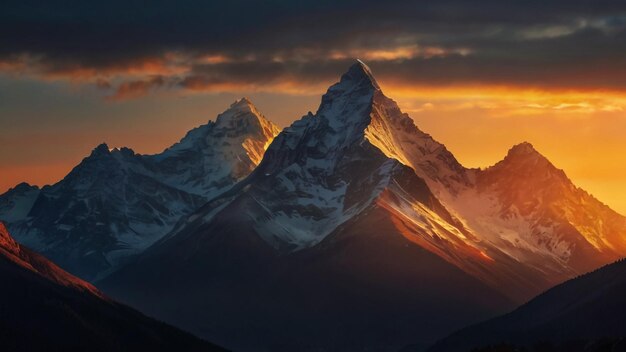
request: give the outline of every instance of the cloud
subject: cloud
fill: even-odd
[[[107,2],[86,4],[78,0],[39,2],[9,0],[0,5],[0,33],[8,34],[0,37],[0,71],[46,79],[60,79],[97,84],[105,80],[118,91],[112,97],[137,98],[157,87],[152,78],[159,75],[165,83],[160,86],[192,91],[281,90],[298,93],[319,89],[336,78],[356,57],[366,60],[381,79],[399,85],[441,86],[446,85],[502,85],[561,89],[566,88],[624,90],[626,83],[626,3],[608,0],[566,1],[513,0],[509,1],[428,0],[419,2],[362,0],[330,1],[300,1],[274,0],[267,2],[244,0],[226,2],[186,1],[177,4],[155,0],[147,9],[143,2],[114,0]]]
[[[143,96],[147,94],[151,91],[164,85],[166,80],[161,76],[156,76],[146,80],[138,80],[125,82],[119,85],[113,95],[107,97],[108,100],[113,101],[118,101],[136,98]]]

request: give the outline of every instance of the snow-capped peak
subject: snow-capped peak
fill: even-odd
[[[348,83],[361,84],[366,84],[370,85],[376,89],[380,89],[379,85],[374,77],[370,68],[362,61],[357,59],[357,62],[352,65],[348,70],[341,78],[340,82]]]
[[[243,97],[238,100],[237,100],[230,105],[230,109],[242,109],[250,111],[255,110],[256,110],[256,108],[252,102],[248,97]]]
[[[319,148],[320,153],[333,155],[350,146],[366,142],[378,149],[388,157],[399,161],[403,164],[411,167],[430,184],[436,193],[449,191],[454,194],[461,188],[470,183],[466,171],[446,148],[431,137],[417,128],[411,118],[400,110],[396,102],[385,96],[375,79],[370,68],[360,61],[356,61],[341,77],[340,81],[329,88],[322,98],[321,103],[315,115],[309,114],[287,128],[270,148],[271,155],[284,145],[292,149],[302,146]],[[288,163],[293,161],[281,152],[282,158],[272,158],[265,164],[273,164],[277,161]],[[329,160],[326,164],[330,171],[337,160]]]
[[[345,86],[349,83],[356,87],[360,87],[359,91],[371,93],[371,99],[368,106],[367,121],[363,134],[366,140],[384,153],[387,157],[395,159],[406,165],[411,167],[430,184],[435,193],[448,192],[455,194],[470,183],[466,170],[444,146],[418,128],[411,117],[402,111],[396,102],[385,95],[374,78],[371,69],[359,59],[342,78],[338,86]]]
[[[271,129],[271,123],[256,107],[248,98],[244,97],[231,104],[227,110],[217,116],[215,123],[216,128],[244,129],[250,126],[260,127],[261,129],[266,128]]]
[[[211,121],[188,132],[183,139],[160,154],[149,157],[162,168],[174,170],[161,178],[166,184],[209,198],[229,187],[237,180],[248,175],[261,160],[267,147],[280,130],[260,112],[248,98],[241,98],[230,105],[228,109],[218,115],[215,122]]]

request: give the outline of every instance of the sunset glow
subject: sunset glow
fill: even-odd
[[[530,141],[579,185],[620,212],[626,214],[626,155],[620,151],[626,150],[623,133],[626,129],[626,95],[619,91],[585,90],[545,90],[511,86],[428,86],[397,84],[382,77],[378,80],[383,87],[415,121],[419,128],[446,144],[465,166],[486,167],[500,160],[511,146],[522,141]],[[161,81],[152,79],[142,83],[122,85],[115,94],[100,102],[96,100],[90,106],[103,110],[98,114],[108,117],[103,121],[80,118],[90,112],[84,108],[68,112],[64,119],[50,125],[50,120],[32,125],[40,119],[37,110],[30,107],[8,107],[19,115],[3,115],[9,124],[2,137],[7,145],[0,154],[5,176],[0,182],[0,189],[5,190],[22,181],[42,185],[58,181],[98,143],[104,141],[133,148],[138,153],[156,153],[181,138],[188,129],[212,119],[235,97],[247,95],[257,102],[263,113],[284,127],[317,106],[325,81],[312,85],[300,82],[279,81],[260,88],[226,83],[213,85],[207,93],[203,85],[188,84],[189,91],[176,92],[161,88],[156,97],[136,101],[161,85]],[[294,100],[292,105],[275,105],[276,99],[264,93],[271,90],[283,100]],[[70,94],[81,88],[71,85],[52,88]],[[171,101],[172,107],[157,110],[147,107],[156,98],[158,107]],[[76,130],[72,115],[90,130]],[[37,126],[49,126],[54,128],[42,130]],[[226,92],[219,95],[211,90]],[[194,102],[186,107],[184,101]],[[125,104],[121,99],[132,99]]]
[[[140,153],[156,153],[180,139],[188,129],[212,119],[235,99],[249,95],[267,116],[283,128],[318,106],[320,96],[352,59],[364,59],[377,73],[378,81],[421,128],[445,144],[466,166],[485,167],[496,163],[513,144],[528,140],[566,172],[574,181],[622,213],[626,213],[626,163],[624,133],[626,126],[626,73],[621,45],[626,29],[621,8],[566,14],[552,7],[540,16],[514,4],[517,21],[509,19],[509,10],[492,3],[493,11],[476,23],[474,9],[456,2],[452,7],[430,5],[419,9],[418,20],[404,16],[417,10],[410,5],[383,9],[374,4],[363,5],[357,11],[346,3],[331,11],[314,8],[304,12],[286,4],[281,15],[269,22],[254,15],[243,29],[218,36],[203,37],[197,30],[221,31],[220,21],[195,20],[177,22],[175,33],[165,32],[149,16],[137,15],[136,20],[146,24],[140,31],[127,19],[112,17],[123,28],[135,28],[131,37],[119,32],[93,32],[89,42],[78,34],[93,31],[92,27],[78,28],[67,34],[53,21],[36,28],[9,17],[3,22],[20,29],[30,40],[7,42],[0,56],[0,117],[3,127],[0,163],[5,175],[0,181],[0,190],[6,190],[22,180],[41,185],[59,180],[98,143],[105,141],[132,148]],[[349,24],[332,14],[353,13],[355,22]],[[77,9],[66,10],[77,18],[88,16]],[[111,49],[104,51],[92,41],[107,43]],[[318,19],[326,18],[324,30],[319,30]],[[287,14],[298,14],[295,22]]]

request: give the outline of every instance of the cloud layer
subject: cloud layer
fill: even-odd
[[[604,0],[506,1],[485,0],[391,1],[260,1],[245,0],[223,1],[110,1],[106,2],[62,1],[4,1],[0,8],[0,71],[46,79],[63,79],[91,83],[103,89],[109,100],[136,98],[160,88],[200,91],[275,90],[291,93],[299,93],[317,89],[335,78],[355,58],[364,58],[388,82],[401,86],[493,85],[530,87],[543,89],[626,90],[626,2]]]

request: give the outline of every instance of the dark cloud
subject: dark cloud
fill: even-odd
[[[138,80],[125,82],[119,85],[114,94],[107,98],[112,101],[117,101],[136,98],[148,94],[150,90],[152,90],[162,86],[165,84],[165,79],[161,76],[157,76],[144,80]]]
[[[95,77],[118,74],[145,75],[132,80],[136,87],[153,80],[152,76],[158,74],[181,87],[196,89],[236,85],[249,86],[287,82],[311,84],[334,77],[344,69],[350,56],[361,56],[368,52],[382,52],[368,59],[379,74],[401,83],[438,84],[471,83],[518,84],[538,86],[567,86],[623,89],[626,76],[623,68],[626,54],[626,2],[606,0],[559,0],[555,1],[519,0],[459,0],[395,1],[352,0],[340,1],[243,0],[223,1],[104,1],[3,1],[0,7],[0,63],[28,59],[29,66],[46,75],[91,75]],[[394,57],[393,53],[416,48],[415,52]],[[432,57],[423,54],[428,51],[444,53]],[[133,90],[127,82],[117,90]]]

